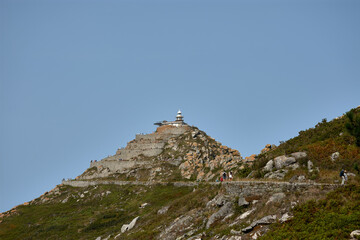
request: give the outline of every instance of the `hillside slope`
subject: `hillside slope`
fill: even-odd
[[[0,214],[0,239],[92,239],[96,240],[129,239],[220,239],[224,240],[271,239],[349,239],[350,233],[360,229],[360,192],[359,179],[360,149],[358,145],[356,132],[360,127],[351,130],[351,120],[349,115],[328,122],[324,120],[313,128],[300,132],[299,136],[282,143],[278,146],[271,145],[262,153],[256,156],[255,160],[243,159],[238,151],[225,146],[195,127],[185,126],[181,127],[161,126],[153,134],[139,135],[124,148],[119,150],[113,155],[99,161],[93,161],[88,169],[75,179],[66,181],[38,198]],[[343,167],[350,172],[348,187],[339,185],[339,171]],[[233,171],[234,181],[218,182],[219,177],[224,171],[228,172]],[[351,111],[353,120],[360,119],[360,108]]]
[[[287,141],[281,143],[279,146],[261,154],[257,155],[255,163],[252,167],[253,172],[253,177],[258,178],[263,178],[267,171],[264,168],[269,161],[275,159],[280,156],[289,156],[295,152],[301,152],[306,153],[305,157],[299,161],[300,166],[295,170],[290,171],[285,175],[284,179],[289,180],[294,176],[298,176],[302,175],[309,179],[319,182],[338,183],[340,170],[344,169],[351,173],[350,175],[351,181],[359,181],[353,174],[359,176],[360,170],[360,147],[356,145],[357,138],[350,134],[346,126],[349,120],[346,114],[329,122],[325,118],[314,127],[300,132],[299,135]],[[348,112],[353,112],[356,117],[360,120],[360,108],[358,107]],[[309,171],[309,163],[314,171]]]

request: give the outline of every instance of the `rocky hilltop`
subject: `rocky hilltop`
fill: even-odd
[[[65,180],[52,190],[33,200],[0,214],[0,239],[89,239],[98,240],[131,239],[200,240],[211,239],[234,240],[263,239],[359,239],[360,233],[360,133],[360,108],[352,110],[342,117],[328,122],[325,118],[313,128],[299,132],[299,136],[281,143],[277,146],[269,144],[259,153],[243,159],[238,151],[223,145],[196,127],[185,124],[180,110],[174,122],[165,121],[157,123],[158,127],[154,133],[136,136],[125,148],[118,149],[115,154],[99,161],[92,161],[89,168],[74,180]],[[233,171],[234,180],[230,181],[218,182],[221,173]],[[344,186],[340,184],[339,169],[348,169],[348,180]]]
[[[235,175],[239,169],[243,169],[245,162],[238,151],[223,145],[210,137],[204,132],[195,127],[191,127],[187,125],[179,126],[164,125],[157,128],[154,133],[137,135],[135,139],[129,142],[125,148],[118,149],[115,155],[105,158],[100,161],[92,161],[90,167],[82,175],[77,178],[78,180],[104,178],[117,180],[162,181],[187,180],[208,181],[214,181],[219,178],[223,171],[234,171]]]

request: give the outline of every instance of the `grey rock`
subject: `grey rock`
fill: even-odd
[[[227,240],[242,240],[242,237],[240,236],[230,236],[230,238],[225,239]],[[200,240],[201,240],[201,239],[200,238]]]
[[[148,203],[145,203],[141,204],[140,208],[144,208],[150,204]]]
[[[266,165],[263,169],[265,171],[272,171],[272,170],[274,166],[274,161],[273,160],[269,160]]]
[[[190,229],[193,224],[193,217],[196,217],[194,216],[184,215],[177,218],[160,234],[159,239],[166,240],[171,240],[175,239],[179,232],[182,232]]]
[[[233,229],[230,231],[231,234],[236,235],[241,235],[242,233],[242,231],[237,231]]]
[[[306,179],[307,178],[303,175],[300,175],[298,178],[299,181],[305,181]]]
[[[124,232],[132,229],[135,225],[137,221],[137,219],[140,217],[138,217],[134,218],[129,224],[124,224],[121,229],[121,232],[124,233]]]
[[[221,194],[218,195],[214,197],[215,198],[211,200],[205,205],[208,207],[218,206],[219,207],[223,206],[225,203],[229,201],[229,196]]]
[[[270,172],[264,175],[264,178],[273,179],[279,179],[279,180],[283,179],[288,171],[287,169],[281,169],[283,170],[278,170],[274,172]]]
[[[249,204],[250,203],[246,201],[244,197],[239,197],[238,202],[238,206],[242,207],[243,206],[248,206]]]
[[[247,233],[252,231],[256,226],[261,225],[267,225],[272,223],[276,221],[276,215],[269,215],[251,223],[251,225],[241,230],[243,233]]]
[[[340,153],[338,152],[334,152],[331,156],[331,160],[334,162],[335,161],[340,157]]]
[[[296,160],[307,157],[307,153],[305,152],[297,152],[290,154],[290,155],[296,159]]]
[[[271,196],[266,204],[272,203],[275,202],[279,202],[286,196],[285,193],[281,192],[280,193],[276,193]]]
[[[255,208],[252,209],[241,214],[238,218],[240,220],[247,218],[251,213],[255,211]]]
[[[283,223],[287,221],[288,221],[293,218],[289,213],[284,213],[286,214],[283,214],[281,218],[278,220],[282,223]]]
[[[224,217],[233,212],[233,203],[231,202],[227,202],[226,204],[219,209],[220,210],[211,215],[207,223],[206,224],[206,229],[208,229],[211,225],[212,224],[217,220]]]
[[[360,230],[355,230],[351,232],[350,235],[351,240],[354,239],[358,239],[360,236]]]
[[[221,195],[216,199],[215,204],[219,207],[220,207],[224,205],[225,205],[226,202],[228,202],[228,197],[224,195]]]
[[[164,206],[164,207],[158,210],[157,214],[162,215],[160,214],[165,214],[168,210],[170,206]]]
[[[288,166],[288,168],[291,168],[293,170],[295,170],[299,168],[300,167],[299,163],[295,163]]]
[[[309,160],[307,163],[307,167],[309,172],[312,172],[313,170],[313,165],[312,161]]]
[[[276,157],[274,160],[274,164],[276,169],[280,169],[284,167],[288,166],[296,162],[295,158],[293,157],[287,157],[284,155],[282,156]]]
[[[101,237],[98,237],[94,240],[101,240]]]

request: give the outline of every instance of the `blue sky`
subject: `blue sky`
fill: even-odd
[[[266,0],[172,1],[48,0],[1,0],[0,8],[0,211],[5,211],[18,204],[31,200],[59,184],[62,178],[72,178],[82,173],[93,159],[99,160],[114,153],[118,147],[124,146],[138,133],[149,133],[155,130],[154,122],[174,119],[178,109],[182,110],[186,122],[198,127],[225,145],[239,150],[243,157],[259,152],[267,143],[277,144],[297,135],[299,131],[312,127],[324,118],[332,119],[360,104],[360,2],[356,0]]]

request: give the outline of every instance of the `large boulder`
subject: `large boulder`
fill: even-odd
[[[238,206],[243,207],[244,206],[248,206],[249,204],[250,203],[246,201],[244,197],[239,197],[238,202]]]
[[[227,203],[228,201],[229,203],[229,196],[221,194],[220,194],[216,196],[206,204],[206,207],[215,207],[213,206],[221,207]]]
[[[296,161],[295,157],[288,157],[284,155],[282,156],[276,157],[274,160],[274,164],[276,169],[280,169],[290,165],[296,163]]]
[[[233,203],[231,202],[227,202],[226,204],[219,209],[220,210],[211,215],[207,223],[206,224],[206,229],[210,228],[211,225],[217,220],[221,218],[223,218],[228,215],[232,213],[233,213]]]
[[[280,179],[278,180],[284,179],[285,175],[289,172],[288,171],[287,169],[280,169],[282,170],[273,171],[275,172],[270,172],[264,175],[264,178],[273,179]]]
[[[266,165],[263,169],[265,171],[272,171],[272,170],[274,166],[274,162],[275,161],[272,160],[268,161]]]
[[[307,157],[307,153],[305,152],[297,152],[290,154],[290,155],[296,159],[296,160]]]

